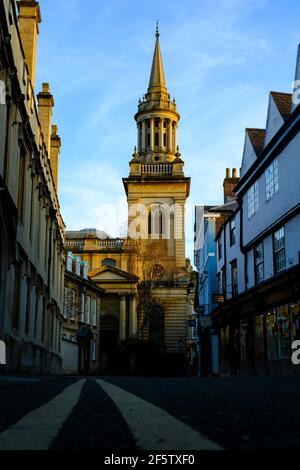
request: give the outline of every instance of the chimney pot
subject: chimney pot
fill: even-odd
[[[230,168],[226,168],[226,178],[230,178],[230,175],[231,171],[230,173]]]
[[[232,178],[237,178],[238,177],[237,173],[237,169],[235,168],[233,168],[232,173]]]

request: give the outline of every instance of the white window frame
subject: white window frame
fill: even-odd
[[[89,324],[90,324],[91,320],[91,297],[89,296],[87,296],[87,300],[86,317],[86,323]]]
[[[81,293],[81,303],[80,318],[81,322],[84,322],[85,318],[85,297],[84,293]]]
[[[71,320],[75,320],[75,305],[76,297],[76,293],[75,289],[72,289],[71,294],[71,301],[70,316]]]
[[[94,298],[93,305],[93,326],[97,326],[97,300],[98,299]]]
[[[64,289],[64,293],[63,310],[63,317],[66,318],[67,318],[67,314],[68,298],[68,289],[66,286]]]
[[[250,219],[258,212],[259,208],[259,199],[258,182],[256,181],[249,189],[247,193],[248,209],[248,219]]]
[[[274,266],[274,270],[275,274],[279,273],[285,270],[286,268],[286,258],[285,235],[285,230],[284,226],[283,226],[273,234],[273,246]],[[279,237],[276,239],[277,235]]]
[[[266,190],[266,200],[268,201],[275,195],[276,195],[279,189],[279,184],[278,165],[278,161],[276,158],[268,167],[265,172]]]
[[[255,284],[257,284],[263,281],[264,279],[264,244],[265,243],[261,242],[254,249],[254,268],[255,280]],[[261,273],[261,278],[260,276]]]

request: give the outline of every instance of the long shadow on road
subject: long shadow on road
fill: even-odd
[[[300,449],[300,432],[299,428],[300,416],[300,377],[238,377],[206,379],[202,378],[145,378],[105,377],[104,379],[160,407],[169,413],[197,430],[226,449]]]

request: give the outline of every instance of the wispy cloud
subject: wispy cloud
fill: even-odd
[[[147,89],[154,44],[154,31],[156,18],[160,20],[162,51],[168,88],[172,96],[176,96],[179,111],[182,116],[179,128],[179,141],[186,164],[186,174],[193,174],[191,202],[218,203],[222,197],[222,183],[225,167],[240,166],[243,148],[244,128],[250,126],[264,126],[268,90],[275,87],[286,88],[293,78],[292,62],[295,51],[290,45],[299,32],[297,20],[300,7],[296,0],[292,0],[289,11],[283,0],[272,2],[260,0],[158,0],[142,4],[137,0],[126,2],[119,0],[91,0],[83,5],[82,0],[41,0],[43,22],[41,27],[37,82],[50,81],[55,94],[55,118],[59,123],[63,141],[61,160],[60,196],[62,213],[69,228],[82,228],[86,225],[102,229],[101,204],[118,204],[118,198],[124,194],[121,177],[128,175],[128,164],[136,139],[136,127],[133,119],[138,99]],[[192,235],[192,225],[187,232]]]

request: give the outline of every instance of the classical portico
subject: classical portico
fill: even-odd
[[[116,334],[119,342],[133,340],[137,337],[137,289],[138,277],[111,266],[107,266],[99,270],[90,271],[89,275],[95,283],[102,286],[106,291],[109,297],[109,301],[107,305],[111,305],[111,308],[105,308],[105,294],[102,303],[102,317],[111,317],[114,316],[117,321],[115,325],[117,328]],[[114,298],[114,303],[111,302],[111,298]],[[103,324],[103,318],[102,319],[102,326]]]

